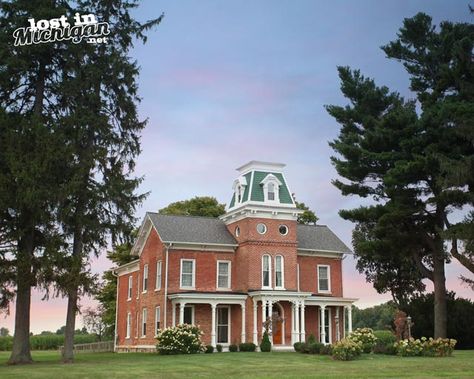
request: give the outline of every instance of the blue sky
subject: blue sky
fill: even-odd
[[[140,115],[149,121],[142,138],[143,151],[138,161],[136,174],[146,176],[141,190],[152,192],[137,215],[164,207],[171,202],[202,195],[212,195],[224,204],[230,200],[232,183],[236,176],[235,168],[253,159],[287,163],[286,176],[297,199],[309,205],[319,216],[321,224],[328,224],[350,247],[352,224],[338,217],[338,210],[361,205],[360,198],[343,198],[330,181],[338,177],[330,162],[331,150],[327,144],[337,136],[339,127],[324,109],[324,104],[346,104],[340,93],[336,66],[343,65],[358,68],[377,82],[410,97],[408,77],[400,63],[386,59],[380,46],[394,39],[404,19],[422,11],[431,15],[436,23],[444,20],[473,22],[466,1],[170,1],[142,1],[135,15],[142,21],[157,17],[164,11],[165,17],[161,25],[149,33],[147,45],[137,45],[131,54],[141,65],[139,85],[141,98]],[[387,295],[378,295],[361,275],[356,274],[354,261],[349,257],[344,262],[345,296],[360,297],[359,306],[371,305],[390,299]],[[37,293],[32,300],[36,318],[32,322],[32,331],[55,329],[64,324],[66,308],[63,299],[42,303]],[[448,287],[464,297],[473,297],[473,292],[461,286],[457,277],[466,271],[454,262],[447,267]],[[109,268],[111,264],[103,257],[93,264],[98,271]],[[1,323],[13,330],[13,314]]]

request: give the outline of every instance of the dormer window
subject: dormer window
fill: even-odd
[[[268,200],[273,201],[275,200],[275,186],[273,182],[270,182],[268,185]]]
[[[269,174],[259,183],[263,186],[264,200],[265,202],[276,203],[280,203],[279,194],[279,190],[283,183],[273,174]]]
[[[241,177],[234,181],[233,188],[234,192],[235,202],[234,206],[240,204],[244,202],[244,198],[245,188],[247,186],[247,182],[245,176],[241,176]]]

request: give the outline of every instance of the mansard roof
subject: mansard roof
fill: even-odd
[[[237,242],[220,219],[208,217],[187,216],[175,215],[165,215],[157,213],[148,212],[147,214],[154,226],[163,242],[174,242],[219,245],[233,245],[237,246]]]
[[[298,224],[297,229],[298,249],[303,250],[308,250],[324,252],[330,252],[351,253],[351,251],[326,225],[304,225]]]

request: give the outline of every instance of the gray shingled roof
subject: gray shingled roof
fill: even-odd
[[[237,245],[236,241],[228,230],[224,222],[219,219],[207,217],[165,215],[148,212],[147,214],[150,218],[163,242],[180,242],[210,244]]]
[[[306,249],[322,251],[334,251],[344,253],[351,253],[351,250],[325,225],[298,225],[297,229],[298,249]]]

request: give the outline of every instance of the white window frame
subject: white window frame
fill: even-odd
[[[195,289],[196,265],[195,259],[183,258],[180,261],[180,289]],[[188,261],[193,263],[192,268],[192,285],[190,286],[184,286],[182,281],[183,277],[183,262],[186,262],[184,261]]]
[[[216,267],[216,289],[219,290],[230,290],[231,288],[231,266],[232,262],[228,260],[217,260]],[[221,263],[226,263],[228,268],[227,279],[227,286],[225,287],[219,287],[219,264]]]
[[[191,308],[191,325],[194,325],[195,323],[195,309],[194,305],[190,305],[186,304],[184,308]],[[183,324],[184,322],[184,316],[183,318]]]
[[[330,265],[322,264],[321,265],[317,265],[317,283],[318,293],[331,293],[331,274]],[[324,268],[323,267],[327,268],[327,273],[328,289],[326,290],[321,290],[320,287],[320,268]]]
[[[155,291],[157,291],[161,290],[162,272],[162,262],[163,261],[159,260],[156,265],[156,278],[155,287]]]
[[[285,290],[285,283],[284,264],[284,259],[283,255],[279,254],[275,256],[275,262],[274,266],[275,270],[275,289]],[[276,276],[277,270],[276,272],[277,266],[277,258],[281,258],[281,286],[277,286],[277,274]]]
[[[154,325],[155,329],[155,336],[157,336],[159,331],[160,329],[161,331],[161,311],[160,306],[156,306],[155,309],[155,321]],[[157,323],[160,323],[159,328],[158,327]]]
[[[272,287],[272,260],[270,255],[268,254],[264,254],[263,256],[262,254],[261,265],[262,287],[262,289],[271,289]],[[269,265],[268,269],[269,275],[268,274],[269,281],[268,285],[265,285],[264,280],[264,261],[265,257],[268,257],[268,265]]]
[[[140,293],[140,274],[138,271],[137,280],[137,292],[136,299],[139,299]]]
[[[273,203],[280,203],[279,192],[280,186],[284,185],[283,184],[276,176],[272,174],[268,174],[260,183],[263,187],[264,198],[264,202]],[[271,201],[268,197],[269,190],[268,192],[268,186],[270,183],[274,185],[274,199],[272,200]]]
[[[130,339],[132,323],[131,313],[129,311],[127,314],[126,335],[125,339]]]
[[[128,278],[128,283],[127,296],[127,301],[131,301],[133,290],[133,276],[131,273],[130,276]]]
[[[226,346],[230,345],[231,337],[231,307],[227,305],[222,305],[224,306],[217,306],[216,313],[216,328],[215,332],[216,336],[216,343],[221,345]],[[219,320],[217,312],[218,312],[218,309],[222,309],[223,308],[227,308],[228,310],[228,321],[227,319],[228,326],[228,330],[227,343],[223,342],[220,342],[218,339],[219,336],[218,331],[218,327],[219,325],[218,320]]]
[[[148,289],[149,279],[148,281],[149,274],[148,276],[149,271],[149,267],[148,264],[145,264],[143,268],[143,272],[142,287],[142,293],[146,293]]]
[[[146,337],[147,327],[147,320],[148,316],[147,312],[147,308],[143,308],[142,311],[141,330],[141,338],[145,338]]]

